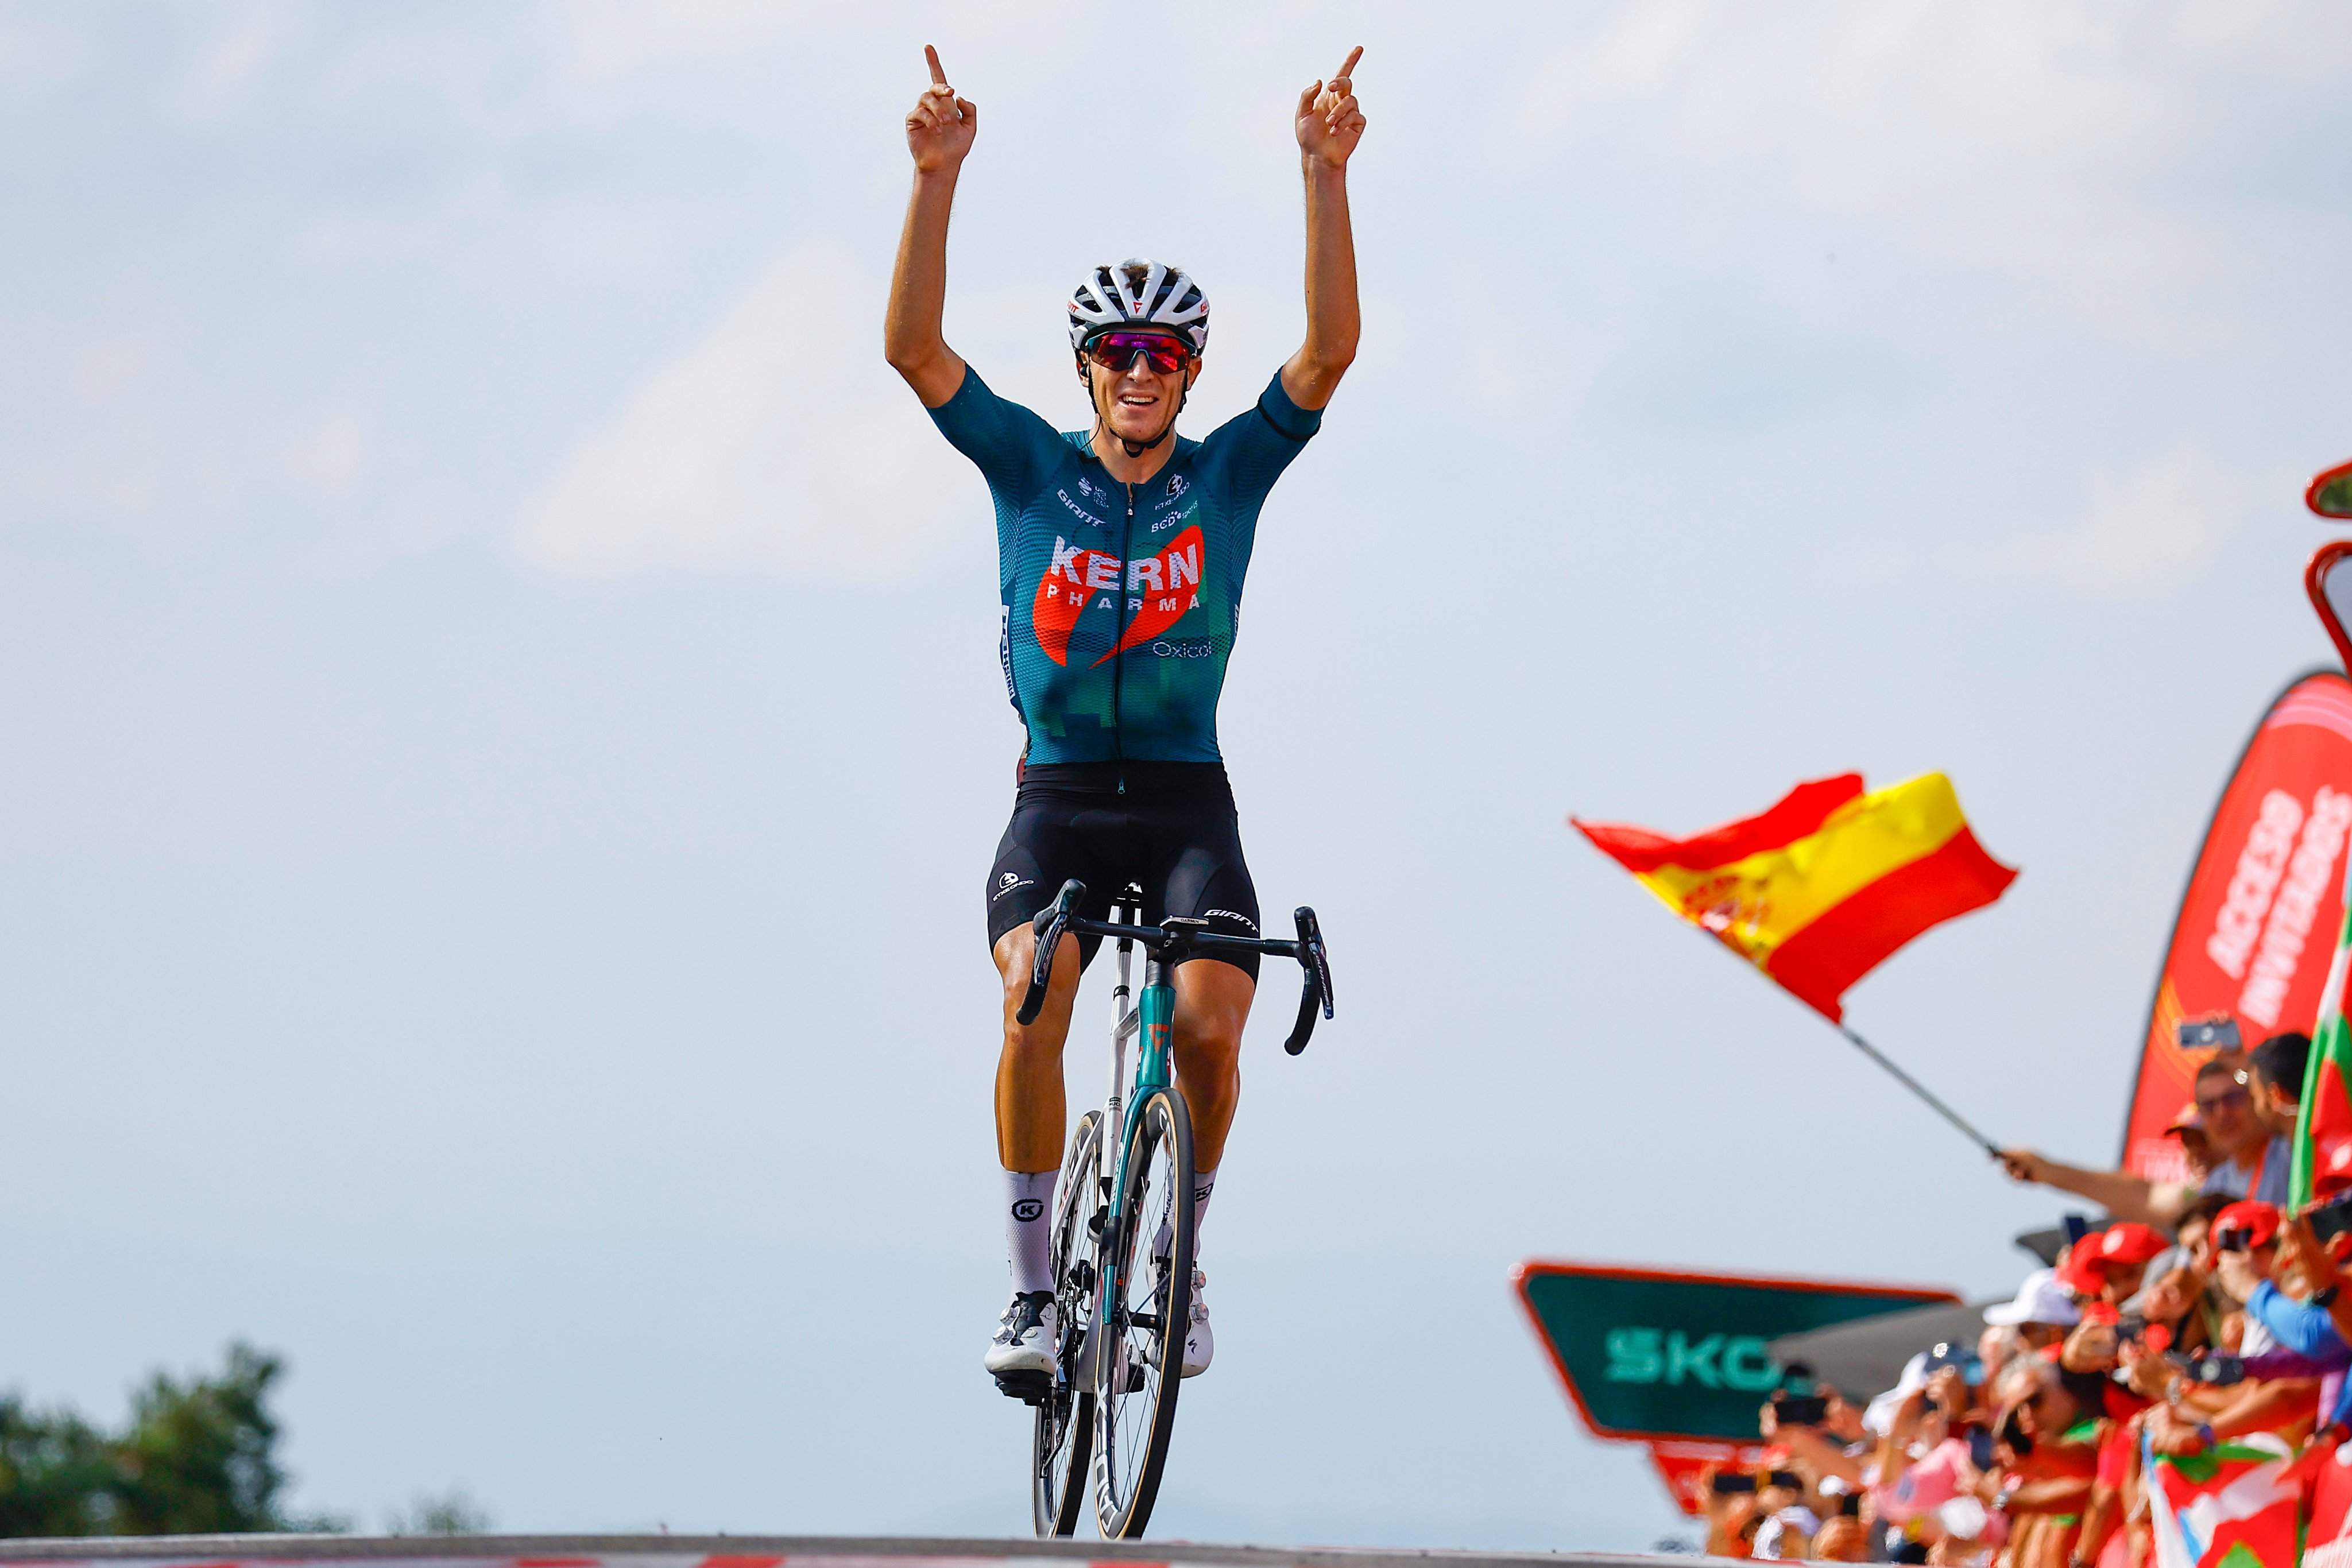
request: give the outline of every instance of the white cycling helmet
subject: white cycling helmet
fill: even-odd
[[[1195,356],[1204,352],[1210,310],[1203,292],[1185,271],[1140,257],[1116,264],[1097,265],[1076,287],[1069,300],[1069,331],[1074,350],[1082,351],[1087,339],[1099,332],[1126,327],[1154,326],[1171,329],[1185,340]]]

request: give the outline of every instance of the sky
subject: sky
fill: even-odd
[[[111,1420],[150,1368],[198,1369],[238,1335],[279,1353],[294,1502],[373,1525],[418,1495],[463,1489],[508,1530],[1021,1532],[1027,1425],[976,1365],[1005,1293],[989,1104],[997,1006],[981,900],[1020,741],[1000,683],[988,500],[880,358],[879,327],[927,41],[982,115],[952,231],[948,339],[1003,392],[1078,424],[1060,302],[1088,264],[1143,253],[1189,267],[1215,305],[1192,434],[1245,407],[1303,330],[1293,101],[1357,43],[1367,132],[1349,174],[1364,295],[1361,356],[1265,514],[1220,726],[1262,903],[1322,912],[1340,1008],[1301,1060],[1282,1057],[1289,981],[1272,967],[1203,1249],[1220,1355],[1186,1392],[1155,1533],[1213,1540],[1614,1549],[1679,1529],[1641,1455],[1582,1437],[1507,1288],[1528,1258],[1702,1266],[2008,1291],[2060,1199],[2017,1189],[1801,1008],[1683,931],[1563,824],[1568,812],[1685,831],[1759,809],[1801,778],[1948,772],[1983,842],[2023,874],[2000,905],[1927,936],[1851,993],[1850,1019],[1995,1135],[2081,1162],[2113,1158],[2161,947],[2210,804],[2265,699],[2327,649],[2300,595],[2305,476],[2351,455],[2352,16],[2328,4],[2173,3],[1188,6],[1137,49],[1074,5],[6,3],[0,14],[0,1385]],[[1081,995],[1072,1098],[1099,1093],[1108,998]]]

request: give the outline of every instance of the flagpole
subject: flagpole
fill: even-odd
[[[1996,1160],[2002,1158],[2003,1150],[1886,1055],[1840,1019],[1833,1019],[1783,988],[1769,970],[1748,959],[1748,967],[1776,990],[1804,1006],[1808,1011],[1832,1024],[1841,1035],[1957,1129]],[[1691,928],[1715,944],[1729,946],[1720,936],[1695,925]],[[2352,858],[2347,858],[2347,880],[2352,880]]]
[[[2000,1148],[1855,1030],[1841,1021],[1834,1025],[1843,1036],[1959,1131],[1998,1160],[2002,1155]]]

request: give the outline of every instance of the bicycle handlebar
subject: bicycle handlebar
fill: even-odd
[[[1305,905],[1294,910],[1295,940],[1245,938],[1187,926],[1141,926],[1089,920],[1075,913],[1086,895],[1084,884],[1074,879],[1066,882],[1052,904],[1034,917],[1036,945],[1029,986],[1015,1016],[1023,1025],[1034,1022],[1043,1006],[1058,943],[1065,935],[1094,936],[1137,942],[1163,960],[1195,953],[1205,957],[1220,952],[1251,952],[1297,958],[1306,974],[1296,1023],[1283,1048],[1292,1056],[1303,1052],[1312,1034],[1318,1011],[1325,1019],[1334,1017],[1334,994],[1328,952],[1314,910]]]

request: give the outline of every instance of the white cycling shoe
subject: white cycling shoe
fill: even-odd
[[[1194,1377],[1206,1371],[1213,1361],[1214,1345],[1209,1313],[1204,1298],[1205,1275],[1197,1266],[1192,1272],[1188,1323],[1181,1364],[1181,1377]]]
[[[1014,1294],[984,1357],[985,1369],[1002,1383],[1034,1384],[1039,1379],[1049,1379],[1055,1368],[1057,1336],[1057,1310],[1054,1295],[1046,1291]],[[1008,1386],[1006,1393],[1020,1392]]]

